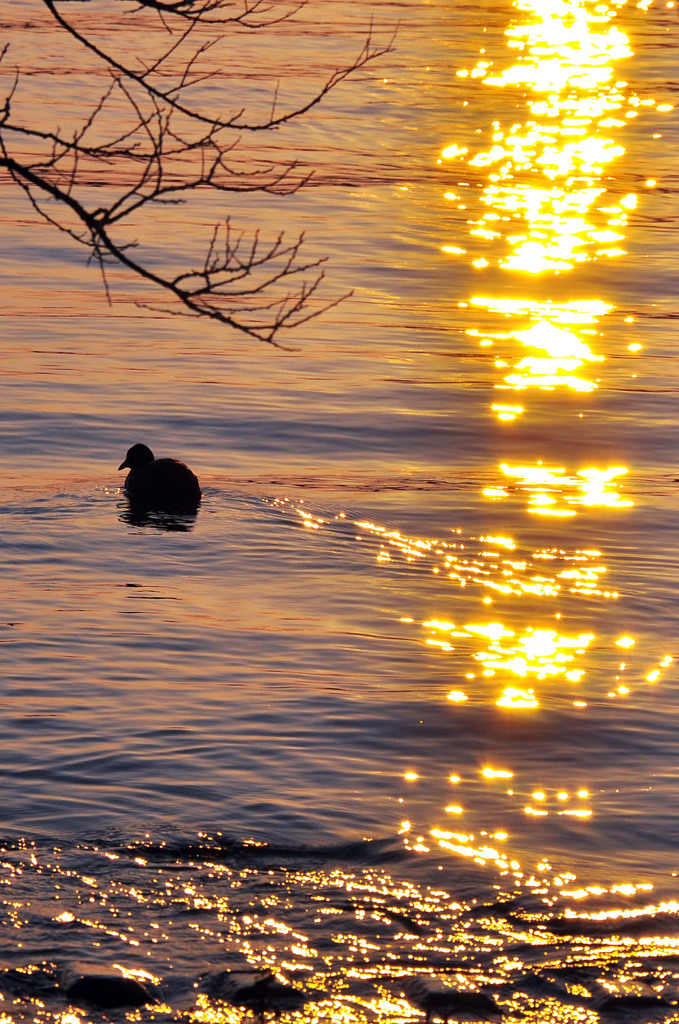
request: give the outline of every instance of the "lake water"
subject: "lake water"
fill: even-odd
[[[159,296],[122,272],[112,272],[112,305],[80,249],[43,223],[9,179],[2,178],[3,453],[0,774],[1,1022],[117,1019],[235,1023],[248,1015],[224,989],[223,970],[271,970],[300,991],[298,1005],[270,996],[283,1020],[393,1024],[449,1014],[451,1020],[495,1019],[493,1012],[448,991],[486,993],[510,1022],[679,1021],[679,772],[676,585],[679,577],[678,248],[677,8],[673,3],[575,0],[488,2],[314,0],[272,33],[236,33],[224,59],[227,105],[265,108],[279,76],[281,102],[297,100],[360,50],[371,18],[378,43],[398,29],[393,50],[336,90],[300,122],[241,143],[257,159],[295,156],[317,172],[309,187],[289,197],[202,195],[142,225],[151,260],[190,258],[220,216],[264,235],[305,230],[310,257],[328,256],[323,297],[352,296],[270,348],[209,323],[154,312]],[[75,121],[102,85],[96,65],[56,32],[42,3],[4,4],[6,84],[21,66],[15,109],[35,123]],[[190,464],[205,493],[196,519],[136,521],[115,468],[137,440]],[[158,1003],[106,1011],[63,994],[63,969],[73,960],[121,969],[145,982]],[[117,39],[105,3],[91,3],[72,15],[100,39]]]

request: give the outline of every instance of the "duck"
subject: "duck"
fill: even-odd
[[[129,448],[118,470],[126,468],[130,471],[125,480],[124,487],[131,504],[150,510],[184,513],[188,514],[196,512],[202,497],[202,491],[197,477],[183,462],[172,458],[156,458],[148,445],[138,443]]]

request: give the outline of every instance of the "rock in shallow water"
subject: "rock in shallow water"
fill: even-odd
[[[421,977],[408,979],[404,985],[404,991],[409,1002],[416,1008],[426,1013],[426,1021],[429,1022],[433,1016],[446,1021],[451,1018],[469,1020],[500,1021],[504,1013],[493,998],[480,991],[455,989],[447,986],[434,976],[425,978]]]
[[[245,970],[230,971],[226,970],[208,974],[203,978],[201,987],[212,996],[252,1011],[259,1016],[267,1012],[275,1014],[301,1009],[313,997],[287,983],[282,982],[271,972],[261,972]]]
[[[126,976],[120,969],[82,962],[77,962],[63,967],[59,975],[59,986],[66,995],[75,1001],[88,1003],[103,1008],[110,1008],[128,1006],[139,1006],[157,1001],[151,990],[134,978]]]

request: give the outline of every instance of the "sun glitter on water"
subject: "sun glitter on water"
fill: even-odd
[[[596,349],[597,324],[615,308],[598,297],[578,295],[569,300],[531,297],[529,282],[538,278],[555,278],[587,263],[625,256],[624,240],[629,218],[638,207],[638,195],[631,191],[621,196],[608,191],[611,166],[625,155],[624,130],[645,108],[669,113],[671,105],[637,97],[619,75],[618,65],[633,55],[629,39],[614,21],[626,0],[591,5],[584,0],[555,0],[547,3],[521,0],[515,6],[519,12],[505,33],[511,61],[501,69],[484,54],[473,69],[458,69],[457,75],[491,89],[513,90],[525,104],[525,114],[510,124],[492,121],[489,147],[477,151],[453,141],[443,149],[439,163],[450,172],[463,160],[471,176],[481,175],[480,192],[467,222],[471,243],[443,245],[444,253],[468,260],[477,271],[494,268],[526,280],[526,294],[520,298],[497,295],[476,295],[460,305],[485,314],[466,333],[484,347],[499,346],[503,351],[494,364],[505,373],[496,388],[507,391],[567,391],[585,396],[600,387],[595,368],[605,359]],[[520,402],[500,400],[491,408],[499,421],[512,422],[527,412],[525,399]],[[446,190],[445,199],[464,211],[471,205],[468,195]],[[510,322],[499,332],[492,324],[493,315]]]
[[[500,467],[503,476],[510,481],[510,485],[490,486],[484,489],[485,496],[495,501],[510,498],[509,486],[513,495],[525,496],[527,512],[537,515],[573,518],[578,512],[588,508],[623,509],[633,507],[634,503],[620,494],[618,480],[629,472],[625,466],[614,466],[601,469],[589,466],[570,474],[564,468],[544,465],[541,459],[535,465],[513,466],[503,462]]]

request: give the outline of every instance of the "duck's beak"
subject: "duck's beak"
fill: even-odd
[[[125,459],[118,468],[118,472],[119,471],[125,468],[130,468],[128,463]]]

